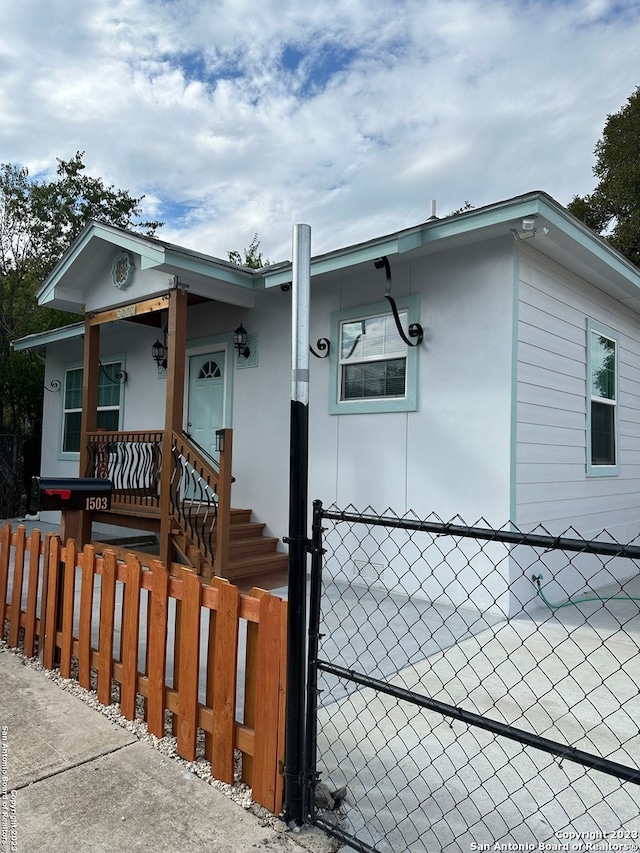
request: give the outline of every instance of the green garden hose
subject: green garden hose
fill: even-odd
[[[541,586],[542,574],[537,575],[533,574],[532,580],[537,586],[538,595],[548,607],[554,610],[571,605],[595,601],[605,602],[617,600],[626,601],[640,601],[640,597],[635,597],[624,594],[604,597],[596,595],[584,596],[577,598],[570,598],[563,602],[559,603],[550,602],[546,597]]]

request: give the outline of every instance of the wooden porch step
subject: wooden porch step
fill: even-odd
[[[130,507],[126,508],[118,507],[112,507],[112,509],[107,511],[99,511],[94,513],[94,521],[102,524],[144,530],[152,532],[159,532],[160,528],[160,517],[159,510],[154,507]]]
[[[230,536],[231,540],[254,538],[262,536],[263,532],[266,527],[266,523],[252,522],[235,522],[232,517],[230,527]]]
[[[288,555],[281,552],[274,552],[268,554],[251,556],[239,559],[230,560],[227,570],[224,576],[230,580],[250,576],[256,576],[263,573],[270,573],[288,569]]]
[[[231,508],[230,521],[231,526],[238,524],[243,524],[251,522],[252,509],[240,508]]]
[[[272,552],[275,552],[279,541],[278,537],[270,537],[263,536],[259,537],[253,537],[246,539],[232,539],[229,548],[231,561],[245,557]]]
[[[232,508],[230,514],[229,562],[222,575],[231,580],[238,578],[255,577],[286,572],[288,568],[288,554],[276,551],[280,541],[277,537],[265,535],[266,523],[252,521],[252,510],[248,508]],[[174,551],[172,563],[185,565],[205,577],[212,575],[212,568],[191,539],[173,521],[171,534]],[[121,508],[110,516],[109,522],[122,524],[125,518],[129,525],[147,528],[153,514],[158,509],[150,507],[132,506]],[[132,549],[117,548],[118,556],[123,556]],[[144,565],[148,564],[150,555],[145,555]],[[159,519],[156,515],[155,523],[159,526]]]

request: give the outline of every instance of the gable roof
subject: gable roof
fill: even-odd
[[[640,312],[640,270],[546,193],[536,191],[443,218],[432,218],[416,226],[311,257],[311,278],[371,263],[381,255],[404,260],[499,237],[518,235],[524,218],[535,217],[536,234],[530,245],[568,269],[592,282],[615,299]],[[83,312],[86,282],[92,282],[92,270],[111,263],[114,247],[139,255],[142,269],[157,269],[176,277],[195,294],[248,307],[253,305],[252,291],[258,288],[270,288],[290,283],[292,278],[292,261],[285,261],[254,270],[164,241],[92,221],[74,242],[38,292],[39,303],[74,312]]]
[[[143,235],[92,220],[84,229],[65,253],[39,290],[37,296],[39,304],[77,313],[83,313],[86,286],[93,281],[92,271],[99,267],[106,268],[112,261],[115,248],[140,256],[141,270],[156,269],[176,277],[195,294],[212,298],[221,298],[250,308],[253,300],[241,291],[253,291],[253,270],[149,236]]]

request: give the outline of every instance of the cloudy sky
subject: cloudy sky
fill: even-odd
[[[470,201],[475,207],[541,188],[563,203],[593,189],[593,150],[607,115],[621,108],[640,83],[640,0],[234,0],[6,0],[0,4],[0,161],[28,166],[32,175],[51,176],[56,162],[84,149],[88,173],[145,198],[145,214],[165,220],[159,236],[223,258],[229,249],[243,249],[257,231],[264,256],[276,261],[291,257],[291,228],[297,221],[311,224],[313,254],[414,225],[428,217],[432,198],[442,216]]]

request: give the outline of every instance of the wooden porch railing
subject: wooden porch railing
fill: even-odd
[[[90,477],[103,477],[113,482],[112,509],[130,509],[134,516],[136,509],[155,512],[159,517],[166,513],[198,549],[202,556],[213,565],[215,574],[220,575],[228,560],[231,499],[232,429],[218,431],[221,445],[219,467],[205,457],[186,435],[173,432],[171,436],[171,472],[168,494],[163,495],[161,491],[164,431],[128,431],[92,432],[87,435],[87,467],[83,475]]]
[[[101,431],[87,434],[88,463],[83,476],[110,479],[113,484],[113,501],[116,506],[122,505],[128,507],[142,506],[147,507],[159,507],[163,431]]]
[[[175,722],[178,754],[189,761],[196,759],[198,728],[204,732],[204,753],[217,780],[234,783],[234,748],[242,753],[242,780],[252,787],[253,800],[278,815],[282,807],[283,778],[279,768],[284,757],[284,710],[286,667],[286,602],[259,589],[243,596],[238,588],[219,578],[206,585],[186,568],[173,577],[158,559],[146,570],[133,554],[123,563],[110,550],[98,557],[90,544],[79,552],[71,538],[64,547],[52,533],[43,538],[37,529],[28,538],[22,525],[14,533],[7,523],[0,532],[0,637],[29,657],[37,653],[46,669],[58,668],[65,679],[75,674],[81,686],[96,690],[99,703],[110,705],[113,687],[117,685],[122,715],[130,721],[143,714],[149,731],[160,738],[170,733]],[[237,707],[237,678],[244,678],[244,707]],[[246,631],[246,654],[240,653],[239,632]],[[175,638],[167,650],[167,636]],[[95,599],[99,588],[99,612]]]
[[[172,433],[172,470],[170,492],[170,510],[173,517],[202,553],[214,566],[215,573],[219,575],[223,566],[228,562],[230,532],[232,431],[228,429],[219,431],[221,440],[220,461],[218,469],[204,459],[203,455],[187,436]]]

